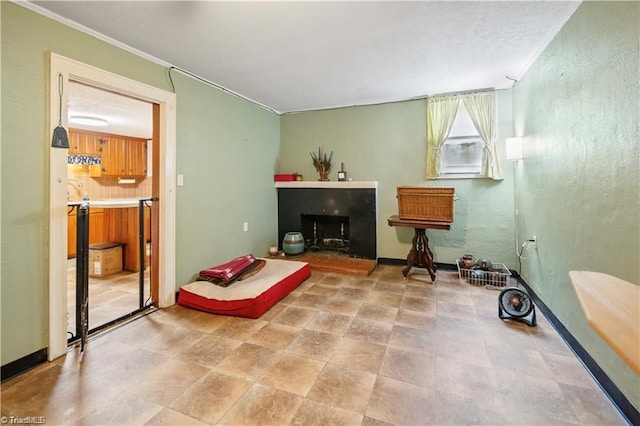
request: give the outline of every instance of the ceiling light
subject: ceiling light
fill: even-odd
[[[68,117],[72,123],[91,126],[98,126],[103,127],[108,125],[108,121],[105,119],[97,117],[87,116],[76,115]]]

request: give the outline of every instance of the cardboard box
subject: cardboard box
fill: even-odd
[[[94,277],[104,277],[121,272],[123,269],[123,254],[122,243],[114,242],[112,243],[103,243],[91,244],[89,248],[89,276]]]

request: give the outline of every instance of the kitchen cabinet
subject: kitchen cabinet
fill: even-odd
[[[127,207],[125,208],[106,208],[104,218],[104,235],[105,241],[120,242],[124,244],[123,258],[123,268],[128,271],[136,272],[140,270],[139,253],[139,218],[138,207]],[[145,234],[145,242],[150,241],[150,220],[149,209],[145,207],[145,218],[144,222]],[[149,259],[145,256],[145,265],[148,265]]]
[[[69,155],[80,155],[101,156],[102,144],[99,142],[105,137],[97,133],[83,131],[71,128],[68,133],[69,145]]]
[[[143,139],[112,135],[101,143],[102,148],[101,163],[102,172],[101,176],[126,177],[146,177],[147,171],[147,141]]]
[[[99,243],[104,241],[104,209],[100,208],[90,208],[89,215],[89,244]],[[77,251],[77,246],[76,242],[77,234],[77,206],[72,212],[68,214],[68,258],[75,258]]]

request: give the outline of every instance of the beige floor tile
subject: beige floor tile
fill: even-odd
[[[336,274],[326,274],[316,282],[327,286],[338,287],[338,288],[342,287],[349,282],[352,278],[348,276]]]
[[[99,409],[105,401],[116,397],[119,392],[107,386],[90,374],[84,374],[77,370],[65,368],[58,364],[51,363],[33,370],[28,373],[2,383],[2,415],[19,417],[34,416],[44,416],[49,424],[71,424],[77,421],[92,411]]]
[[[278,359],[279,352],[275,350],[261,346],[248,343],[243,343],[213,368],[220,373],[231,375],[254,381],[270,366]]]
[[[356,288],[344,286],[336,293],[335,297],[354,301],[363,302],[367,299],[368,296],[371,291],[369,288]]]
[[[365,415],[376,420],[395,425],[420,425],[435,424],[437,407],[435,390],[428,388],[422,388],[415,385],[378,375]]]
[[[550,327],[530,327],[526,329],[528,333],[535,337],[534,342],[538,350],[542,353],[548,353],[567,356],[573,356],[573,354],[568,346],[556,332]]]
[[[240,399],[251,386],[252,382],[248,380],[236,377],[229,376],[216,372],[210,372],[189,388],[169,405],[169,408],[208,424],[216,424],[221,417]]]
[[[287,307],[287,305],[286,305],[280,301],[272,307],[260,317],[260,320],[269,321],[271,321]]]
[[[377,344],[344,338],[338,342],[329,361],[334,364],[341,365],[356,370],[360,370],[372,373],[377,374],[380,369],[385,352],[386,346]]]
[[[336,298],[331,298],[321,307],[321,311],[333,313],[342,315],[355,316],[359,310],[362,303],[362,301],[358,301]]]
[[[163,406],[167,406],[172,401],[198,380],[209,372],[209,369],[205,367],[188,363],[170,358],[164,358],[148,369],[146,374],[139,377],[136,380],[126,384],[121,390],[139,397],[156,403]]]
[[[303,329],[295,340],[286,351],[290,353],[323,361],[327,361],[331,356],[336,345],[340,339],[339,336],[312,330]]]
[[[398,348],[409,351],[414,351],[429,354],[433,354],[437,339],[436,334],[433,330],[428,330],[394,325],[390,334],[388,343],[389,347]]]
[[[483,341],[475,341],[475,344],[470,344],[466,339],[450,336],[442,338],[436,333],[436,356],[443,358],[448,358],[455,361],[482,367],[491,368],[490,358]]]
[[[517,344],[513,345],[510,344],[506,345],[492,342],[486,342],[486,348],[490,358],[490,363],[494,369],[505,369],[519,374],[537,377],[553,378],[553,374],[541,355],[537,350],[523,349],[519,348]]]
[[[241,424],[362,425],[369,426],[447,424],[598,425],[625,425],[624,420],[555,330],[539,312],[537,327],[497,318],[497,291],[469,285],[458,278],[457,271],[438,270],[436,285],[421,271],[413,270],[406,281],[401,274],[402,266],[379,265],[368,278],[317,272],[257,320],[210,314],[178,306],[154,311],[91,338],[83,354],[75,348],[54,362],[43,364],[15,378],[1,383],[2,416],[46,415],[47,424]],[[135,299],[135,291],[128,291],[124,277],[93,285],[94,295],[104,302],[102,314],[119,307],[120,302]]]
[[[501,390],[498,385],[493,369],[459,362],[445,357],[440,357],[435,360],[435,379],[434,383],[436,390],[442,392],[478,402],[490,406],[501,401]]]
[[[612,405],[608,399],[599,389],[594,387],[588,388],[560,383],[559,386],[563,394],[571,407],[583,425],[621,425],[625,423],[625,419],[620,414]]]
[[[435,330],[437,325],[436,317],[435,313],[425,313],[403,309],[399,309],[398,313],[395,320],[395,325],[410,327],[428,330]]]
[[[377,291],[376,290],[369,292],[365,303],[372,304],[385,307],[395,308],[399,308],[402,300],[402,295],[388,292],[384,291]]]
[[[481,340],[485,339],[484,333],[485,329],[483,327],[481,322],[475,319],[466,319],[462,318],[454,319],[450,317],[439,315],[437,318],[437,331],[440,337],[446,338],[450,336],[458,338],[475,339]],[[496,322],[498,319],[496,314],[496,316]]]
[[[180,353],[196,344],[202,339],[209,334],[200,331],[181,328],[183,327],[174,327],[174,328],[162,334],[147,342],[144,347],[148,350],[151,351],[174,357]]]
[[[353,317],[344,315],[335,314],[324,312],[319,312],[313,319],[312,321],[307,324],[305,328],[326,333],[342,336],[352,322]]]
[[[326,296],[318,295],[316,294],[306,293],[303,294],[291,303],[292,306],[317,310],[325,303],[327,299]]]
[[[367,320],[379,321],[381,322],[394,323],[398,310],[397,308],[385,307],[373,304],[364,303],[356,315],[356,318]]]
[[[243,343],[242,341],[214,335],[210,334],[201,339],[195,344],[182,350],[176,357],[183,361],[203,366],[210,368],[214,367],[235,350]]]
[[[579,360],[574,356],[559,355],[552,353],[543,353],[540,354],[544,361],[551,371],[556,382],[564,384],[589,388],[595,388],[599,386],[585,369]],[[640,389],[640,382],[638,388]]]
[[[356,288],[365,289],[371,289],[376,285],[377,280],[370,277],[368,278],[353,278],[344,284],[344,287]]]
[[[286,349],[297,337],[300,330],[297,328],[281,324],[273,323],[268,323],[246,341],[250,343],[275,349]]]
[[[383,344],[387,343],[393,327],[391,323],[386,323],[375,321],[362,319],[355,317],[351,324],[343,336],[355,340],[360,340],[374,343]]]
[[[338,288],[332,286],[328,286],[320,284],[315,284],[305,292],[308,294],[318,295],[320,296],[329,297],[333,296],[338,292]]]
[[[327,364],[320,374],[307,395],[307,398],[327,405],[362,414],[366,409],[373,387],[375,381],[376,375],[331,364]]]
[[[212,331],[213,334],[223,337],[239,340],[247,340],[268,323],[262,320],[255,320],[246,318],[232,317],[229,321]]]
[[[186,308],[179,305],[174,305],[165,309],[161,309],[154,313],[159,321],[163,321],[175,326],[179,326],[185,328],[200,331],[206,333],[210,333],[233,319],[233,317],[217,315]]]
[[[131,345],[143,348],[151,341],[162,335],[175,329],[175,325],[169,324],[158,320],[156,313],[145,316],[131,323],[124,327],[119,327],[110,333],[110,338]]]
[[[85,425],[89,424],[102,425],[120,425],[143,424],[147,422],[161,411],[163,407],[157,404],[127,393],[121,392],[111,398],[103,400],[99,407],[88,412],[86,416],[80,418],[77,424]]]
[[[339,426],[360,425],[364,416],[357,413],[322,404],[305,398],[289,424],[293,426]]]
[[[227,425],[231,426],[244,425],[269,425],[278,426],[286,424],[291,420],[302,402],[302,398],[293,394],[264,386],[255,383],[244,396],[240,398],[224,417],[220,420],[219,425]]]
[[[408,296],[419,297],[425,297],[433,299],[437,298],[438,291],[438,287],[433,285],[427,285],[420,283],[414,283],[407,283],[407,285],[404,294]]]
[[[542,419],[547,418],[556,421],[578,424],[579,420],[566,399],[558,384],[553,379],[536,378],[502,370],[495,370],[494,372],[499,389],[505,396],[505,403],[511,404],[518,407],[522,415],[532,419],[538,417]]]
[[[302,396],[306,396],[309,390],[326,363],[325,362],[312,359],[291,354],[286,353],[281,355],[277,361],[265,371],[258,381],[261,384]]]
[[[305,327],[312,319],[317,313],[317,311],[311,309],[303,308],[292,306],[287,306],[280,314],[276,315],[272,321],[273,322],[290,326],[300,328]]]
[[[520,423],[519,419],[507,415],[503,409],[499,396],[495,399],[485,403],[458,395],[450,394],[443,392],[437,392],[436,399],[437,403],[435,424],[440,425],[450,425],[454,426],[465,425],[524,425],[527,423]]]
[[[151,426],[173,426],[177,425],[192,426],[203,426],[207,424],[198,420],[173,410],[165,408],[157,414],[144,425]]]
[[[386,351],[380,369],[379,374],[397,380],[426,388],[434,388],[436,384],[436,358],[433,354],[427,353],[418,353],[396,349],[389,347]]]
[[[400,308],[403,309],[421,312],[421,313],[438,312],[437,310],[440,306],[434,299],[427,297],[422,297],[410,296],[405,294],[401,302]]]
[[[374,287],[373,290],[377,291],[381,291],[396,294],[403,295],[405,291],[407,285],[403,282],[396,279],[383,280],[382,277]]]

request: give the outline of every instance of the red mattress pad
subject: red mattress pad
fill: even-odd
[[[211,313],[252,318],[258,318],[276,303],[287,295],[309,277],[312,270],[307,262],[273,259],[267,259],[264,268],[254,275],[242,281],[237,281],[228,287],[221,287],[206,281],[195,281],[179,288],[178,304],[187,307]]]

